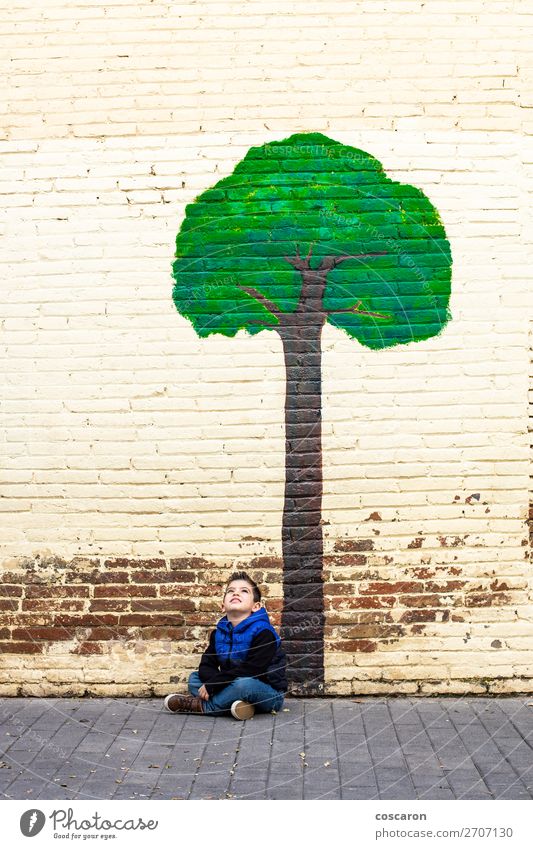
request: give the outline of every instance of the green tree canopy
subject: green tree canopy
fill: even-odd
[[[191,321],[199,337],[217,333],[232,337],[242,328],[251,334],[274,329],[278,323],[275,312],[292,313],[298,306],[303,278],[293,258],[308,254],[311,269],[327,269],[322,301],[328,321],[373,350],[426,339],[439,333],[450,317],[448,310],[451,274],[451,251],[437,212],[420,189],[388,179],[380,162],[367,153],[318,134],[296,134],[287,139],[251,148],[229,177],[224,178],[186,207],[186,215],[176,240],[173,299],[179,312]]]

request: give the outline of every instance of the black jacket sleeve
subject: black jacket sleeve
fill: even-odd
[[[215,630],[211,635],[208,648],[202,656],[199,668],[199,676],[211,697],[220,691],[238,677],[252,677],[257,678],[264,674],[273,660],[276,650],[276,640],[274,634],[267,629],[258,633],[251,642],[246,659],[240,663],[227,668],[221,668],[215,649]]]

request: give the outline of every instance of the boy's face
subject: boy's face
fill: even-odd
[[[261,605],[259,602],[254,602],[252,586],[245,581],[239,580],[234,580],[227,587],[224,596],[222,606],[223,611],[227,614],[229,613],[238,614],[243,618],[260,609]]]

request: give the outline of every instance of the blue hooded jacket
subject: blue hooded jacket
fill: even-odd
[[[266,609],[262,608],[254,612],[234,627],[225,616],[218,622],[215,635],[215,648],[220,665],[228,668],[237,665],[246,659],[252,641],[256,635],[263,631],[268,630],[274,635],[276,642],[276,652],[272,661],[265,673],[265,678],[274,689],[286,691],[287,685],[285,671],[286,661],[285,654],[281,646],[281,639],[271,624]]]

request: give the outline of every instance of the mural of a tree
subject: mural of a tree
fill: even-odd
[[[323,636],[324,619],[323,578],[321,396],[321,333],[326,322],[334,326],[373,351],[426,339],[438,334],[450,318],[448,308],[451,279],[451,251],[437,211],[420,189],[388,179],[380,162],[367,153],[318,134],[305,133],[251,148],[231,174],[190,203],[176,241],[173,299],[179,313],[189,319],[200,338],[216,333],[232,337],[242,328],[252,335],[264,331],[277,333],[281,339],[286,371],[285,429],[286,465],[282,534],[284,603],[282,629],[293,687],[300,692],[321,692],[324,679]]]

